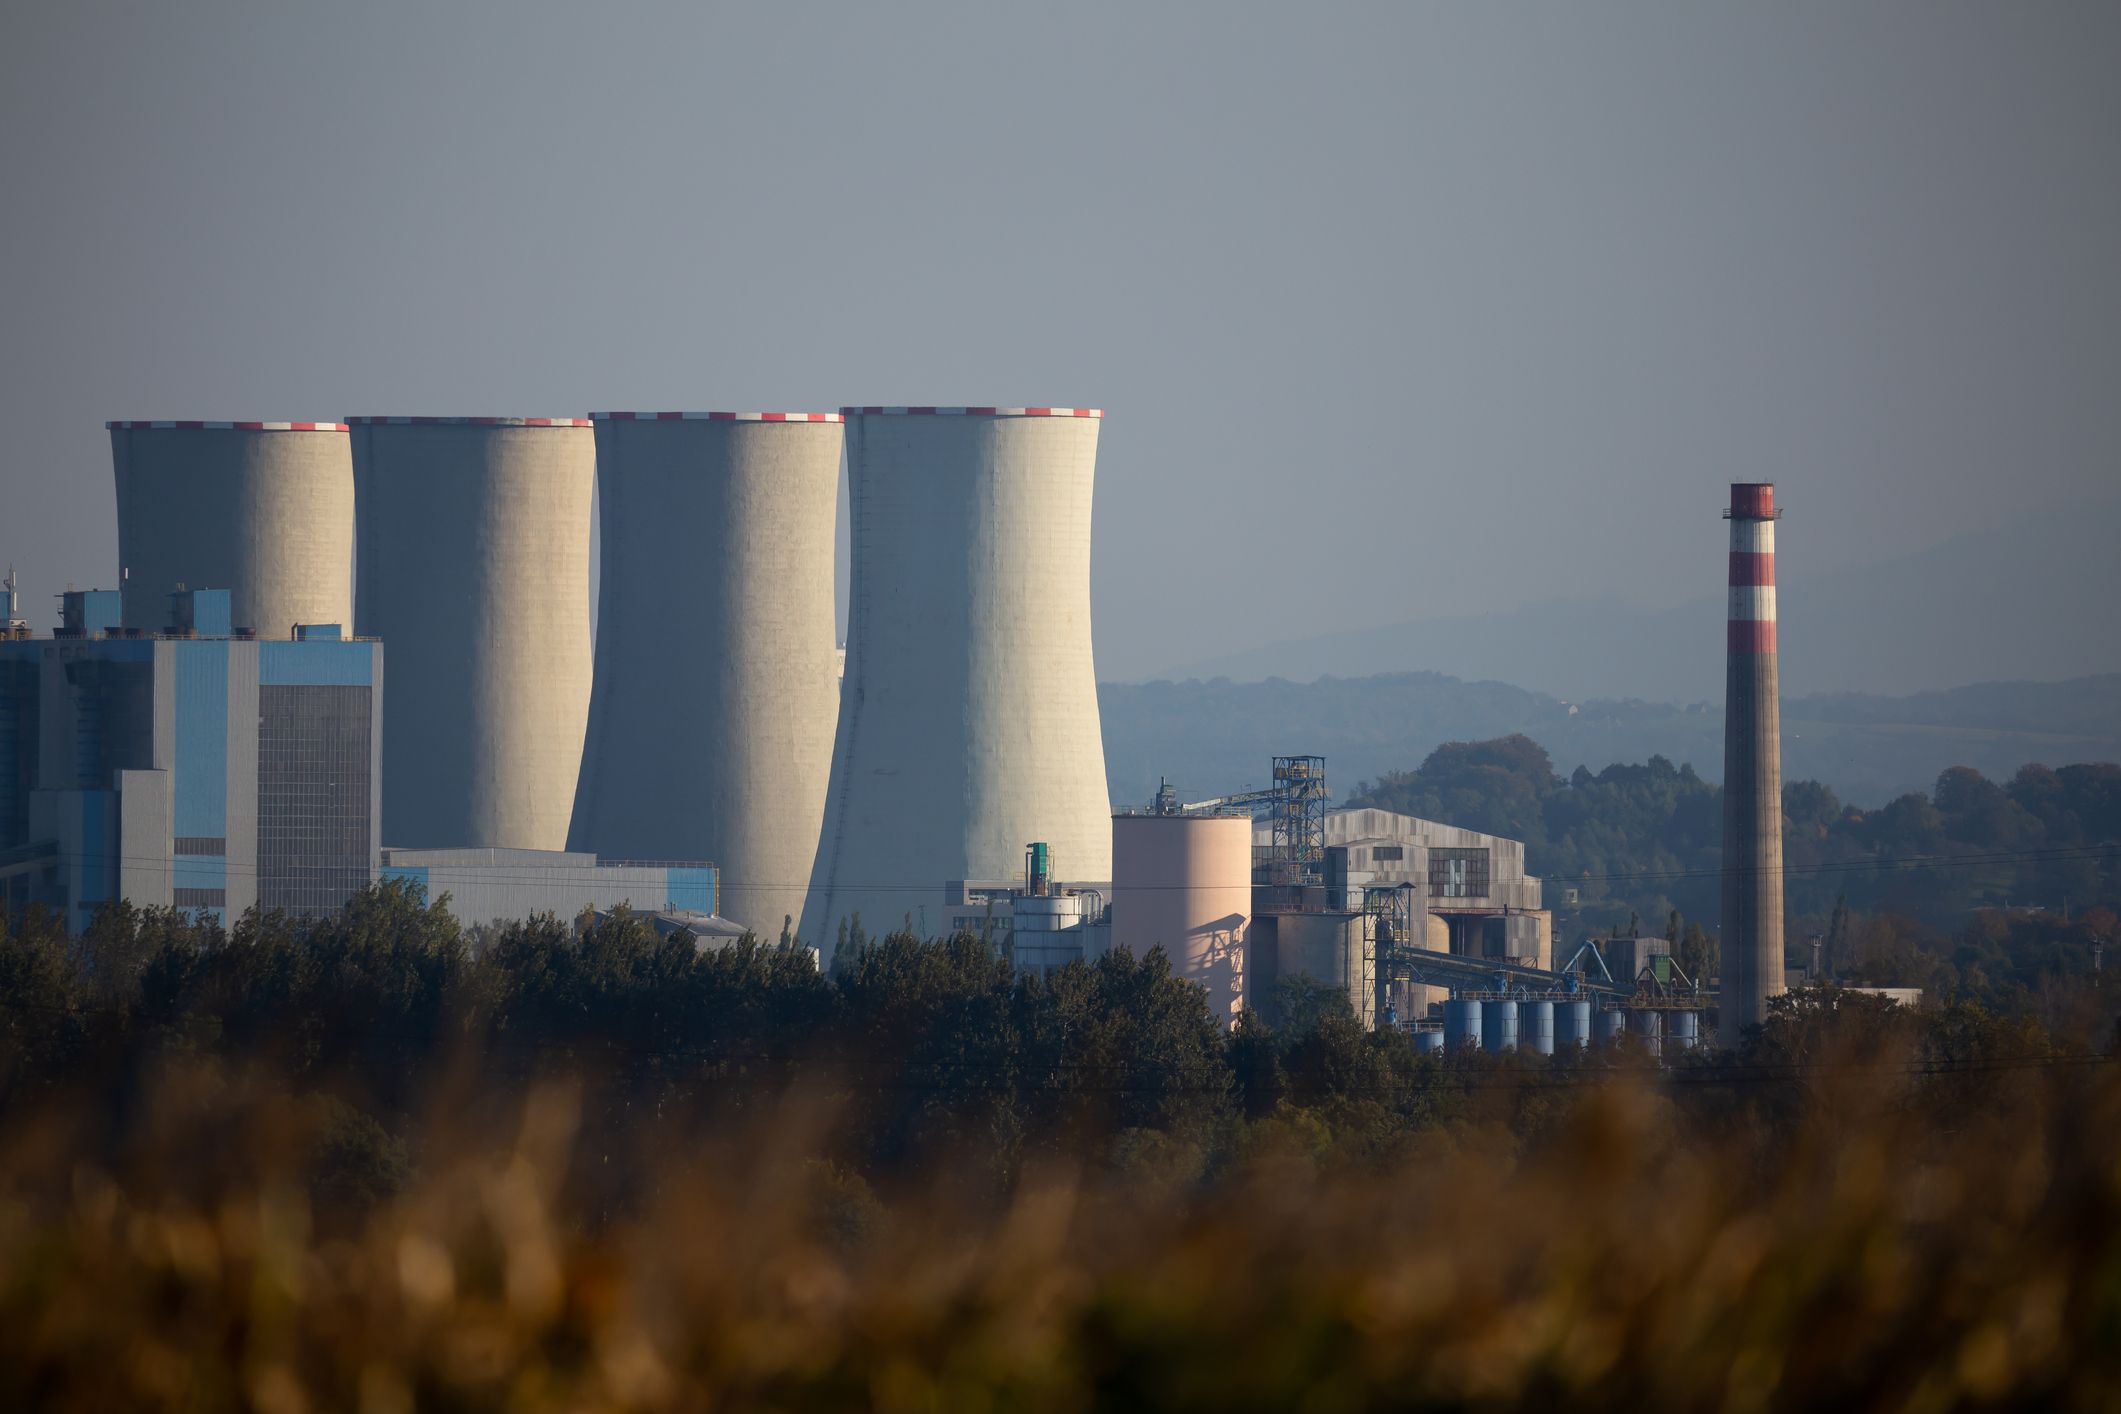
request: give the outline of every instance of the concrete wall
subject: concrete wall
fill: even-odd
[[[1160,945],[1166,950],[1175,973],[1207,989],[1211,1013],[1228,1025],[1246,1005],[1246,939],[1251,907],[1251,821],[1244,817],[1123,815],[1112,818],[1112,943],[1139,956]]]
[[[109,424],[117,492],[120,567],[130,575],[124,584],[123,621],[127,627],[155,630],[167,626],[175,586],[230,589],[233,622],[266,637],[288,637],[295,623],[350,622],[354,499],[348,435],[341,424],[174,425],[122,422]]]
[[[368,419],[353,419],[354,474],[359,506],[359,634],[382,637],[388,645],[393,693],[384,724],[382,836],[388,844],[559,848],[567,842],[592,680],[587,570],[595,448],[587,419]]]
[[[724,915],[771,940],[802,920],[830,775],[839,703],[834,580],[835,524],[842,444],[840,415],[614,414],[595,415],[602,546],[596,677],[568,847],[616,858],[713,860],[720,869]]]
[[[161,770],[125,770],[118,772],[118,893],[137,907],[168,906],[173,902],[172,815],[172,773]]]
[[[1111,877],[1111,817],[1095,687],[1089,592],[1091,508],[1099,418],[1079,409],[971,410],[848,409],[847,441],[852,513],[850,640],[830,789],[804,936],[829,949],[841,921],[858,911],[873,934],[940,902],[942,880],[1012,876],[1032,840],[1051,844],[1057,878],[1103,881]]]

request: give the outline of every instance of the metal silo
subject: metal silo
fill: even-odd
[[[1610,1045],[1618,1042],[1627,1031],[1627,1016],[1624,1011],[1616,1009],[1598,1011],[1595,1018],[1596,1038],[1600,1043]]]
[[[1552,1000],[1541,999],[1522,1002],[1519,1011],[1521,1045],[1545,1057],[1555,1053],[1555,1025],[1556,1005]]]
[[[1479,1048],[1482,1042],[1482,1009],[1479,1000],[1451,999],[1444,1003],[1444,1035],[1447,1048],[1451,1050]]]
[[[1642,1041],[1649,1054],[1653,1056],[1662,1056],[1663,1014],[1655,1009],[1635,1009],[1630,1013],[1628,1026]]]
[[[1233,1023],[1245,1004],[1245,945],[1251,907],[1253,824],[1249,816],[1143,814],[1112,817],[1111,945],[1141,955],[1160,945],[1168,952],[1174,973],[1207,988],[1211,1013],[1225,1024]]]
[[[588,589],[589,530],[595,448],[587,418],[368,417],[351,419],[358,518],[358,633],[385,639],[390,686],[384,738],[384,835],[387,845],[562,849],[566,842],[587,711],[591,670]]]
[[[1517,1048],[1519,1037],[1519,1007],[1517,1002],[1509,1000],[1490,1000],[1482,1003],[1481,1018],[1481,1043],[1484,1049],[1498,1053]]]
[[[1676,1012],[1671,1015],[1670,1036],[1673,1050],[1684,1051],[1696,1049],[1700,1044],[1700,1014],[1696,1012]]]
[[[1414,1033],[1417,1050],[1422,1053],[1441,1052],[1445,1046],[1445,1033],[1440,1029],[1429,1028],[1420,1030]]]
[[[845,408],[852,519],[849,641],[831,782],[804,934],[829,950],[842,923],[858,913],[872,936],[910,921],[917,932],[937,929],[942,886],[948,880],[1013,878],[1027,842],[1049,841],[1060,878],[1101,882],[1111,879],[1111,828],[1092,650],[1089,576],[1092,492],[1100,413],[1084,408],[866,408]]]
[[[1554,1004],[1556,1041],[1561,1048],[1584,1049],[1593,1039],[1591,1002],[1585,1000],[1561,1000]]]
[[[337,422],[114,421],[106,424],[112,440],[123,586],[122,621],[127,628],[166,629],[176,586],[229,589],[232,624],[272,638],[289,638],[296,623],[350,624],[355,499],[347,427]]]
[[[839,707],[834,561],[842,430],[839,413],[608,413],[594,413],[602,549],[595,682],[568,847],[620,858],[712,860],[720,869],[721,912],[769,941],[801,921],[823,813]]]

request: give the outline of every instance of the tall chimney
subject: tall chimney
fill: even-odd
[[[1776,510],[1772,484],[1737,483],[1731,486],[1728,638],[1723,843],[1721,1027],[1725,1044],[1737,1043],[1745,1029],[1766,1020],[1768,999],[1784,991],[1784,919],[1780,741],[1774,538]]]

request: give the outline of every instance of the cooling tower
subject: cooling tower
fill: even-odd
[[[886,933],[910,916],[916,929],[939,927],[942,884],[951,879],[1015,879],[1028,842],[1049,842],[1060,879],[1103,882],[1111,878],[1111,827],[1092,652],[1089,572],[1092,493],[1100,412],[1073,408],[871,408],[845,408],[852,518],[849,642],[831,784],[803,935],[830,950],[842,921],[858,914],[870,935]]]
[[[114,421],[106,424],[112,439],[123,585],[122,622],[128,628],[156,630],[167,628],[176,586],[230,590],[232,623],[266,637],[289,638],[296,623],[350,623],[354,496],[347,427],[335,422]]]
[[[1774,528],[1780,513],[1774,506],[1773,484],[1732,484],[1730,509],[1729,604],[1724,792],[1720,1020],[1725,1045],[1736,1045],[1744,1028],[1766,1020],[1768,998],[1784,992],[1784,902]]]
[[[588,419],[442,418],[353,418],[354,475],[358,510],[358,632],[385,640],[391,683],[384,735],[384,843],[406,847],[510,847],[559,850],[566,844],[587,711],[591,677],[588,566],[595,447]]]
[[[1232,1025],[1246,1004],[1246,942],[1252,904],[1253,823],[1249,816],[1143,814],[1112,817],[1111,945],[1144,957],[1153,947],[1163,946],[1175,974],[1207,989],[1210,1013],[1222,1024]]]
[[[569,847],[610,857],[712,860],[721,870],[721,913],[768,940],[800,922],[824,808],[839,706],[834,566],[842,429],[839,413],[595,413],[602,548],[595,684]]]

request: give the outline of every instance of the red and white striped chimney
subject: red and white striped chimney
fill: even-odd
[[[1779,518],[1771,483],[1738,483],[1731,485],[1728,636],[1724,802],[1720,1023],[1725,1044],[1736,1044],[1745,1028],[1766,1020],[1768,999],[1784,991],[1784,909],[1775,555],[1775,523]]]

